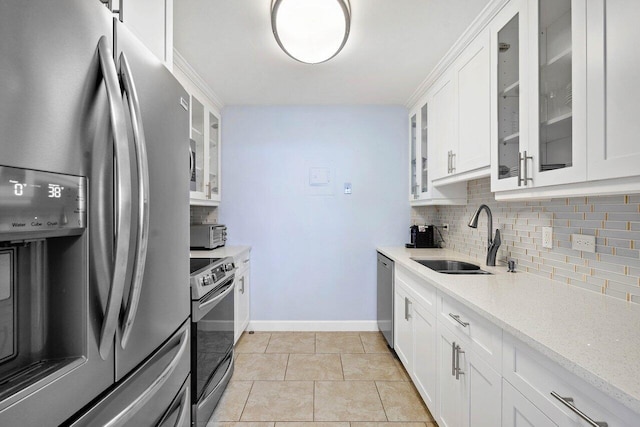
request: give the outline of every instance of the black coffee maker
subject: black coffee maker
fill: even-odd
[[[435,225],[426,225],[422,226],[414,225],[410,227],[410,233],[411,243],[407,243],[406,246],[408,248],[437,248],[438,246],[436,243],[434,233]]]

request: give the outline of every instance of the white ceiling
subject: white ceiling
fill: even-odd
[[[271,0],[175,0],[174,5],[174,47],[209,86],[224,105],[339,104],[405,104],[412,94],[462,33],[486,5],[489,0],[351,0],[352,20],[350,37],[342,51],[329,62],[314,65],[303,64],[293,60],[280,50],[272,34],[269,15]]]

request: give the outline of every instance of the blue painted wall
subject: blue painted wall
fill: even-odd
[[[409,238],[410,212],[408,200],[408,133],[407,110],[399,106],[226,106],[222,113],[222,203],[219,209],[219,222],[228,225],[228,245],[243,244],[252,245],[251,320],[376,320],[376,245],[403,245]],[[309,186],[309,170],[313,167],[329,168],[332,181],[326,186]],[[344,182],[352,183],[353,192],[350,196],[343,193]]]

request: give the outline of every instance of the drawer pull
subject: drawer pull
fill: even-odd
[[[411,316],[409,313],[409,309],[411,302],[408,298],[405,297],[405,316],[404,316],[406,321],[409,321],[409,319]]]
[[[452,342],[452,376],[455,376],[456,372],[456,350],[457,346],[456,345],[456,341]]]
[[[599,421],[594,421],[575,406],[573,404],[574,399],[570,397],[562,397],[558,394],[552,390],[551,395],[558,400],[585,421],[592,427],[608,427],[608,423]]]
[[[465,322],[461,320],[460,319],[460,315],[449,313],[449,316],[455,320],[457,322],[464,327],[467,327],[469,324],[469,322]]]
[[[455,362],[455,376],[456,380],[459,380],[459,376],[465,374],[465,372],[460,369],[460,354],[462,354],[466,353],[460,349],[462,348],[458,345],[456,345],[455,348],[456,357]]]

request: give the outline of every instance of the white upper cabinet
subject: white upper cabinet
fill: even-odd
[[[146,45],[148,49],[170,69],[172,69],[173,61],[173,0],[120,0],[113,2],[113,7],[121,11],[120,16],[123,23]]]
[[[640,2],[636,0],[592,0],[587,2],[588,50],[587,56],[588,118],[588,180],[629,177],[640,175],[640,144],[637,139],[640,134],[640,87],[637,80],[640,69],[640,49],[637,44],[640,39],[640,27],[638,20],[640,13]]]
[[[180,68],[176,66],[174,73],[190,95],[190,150],[191,162],[190,201],[191,205],[218,205],[221,200],[221,184],[220,180],[221,160],[221,142],[220,138],[221,120],[219,113],[201,90],[182,72]]]
[[[450,174],[455,170],[453,157],[457,139],[457,129],[456,104],[455,99],[456,95],[456,91],[453,72],[449,72],[442,76],[432,89],[430,97],[430,103],[433,113],[433,125],[429,128],[433,130],[433,155],[434,159],[433,168],[434,179],[442,178]]]
[[[522,182],[520,178],[522,153],[527,151],[528,136],[527,131],[528,89],[527,73],[528,47],[527,42],[528,13],[526,0],[513,0],[494,19],[491,26],[491,57],[492,67],[491,71],[492,153],[491,165],[492,187],[493,191],[517,188]]]
[[[438,146],[433,142],[437,138],[434,132],[441,131],[436,124],[438,118],[434,117],[434,102],[430,96],[409,115],[410,137],[410,182],[411,186],[410,199],[412,205],[441,204],[466,204],[466,185],[461,183],[438,188],[433,186],[433,170],[437,167]]]
[[[538,59],[530,64],[529,78],[531,83],[532,94],[529,112],[531,148],[528,155],[534,157],[529,160],[525,159],[532,167],[526,178],[533,178],[524,184],[538,187],[584,181],[586,177],[586,8],[586,2],[577,0],[541,0],[529,2],[530,31],[530,57]]]
[[[453,167],[453,173],[466,172],[488,167],[490,163],[490,127],[491,123],[490,106],[490,71],[491,67],[490,56],[489,32],[488,28],[480,34],[469,47],[465,49],[455,66],[455,76],[457,83],[457,108],[458,114],[457,129],[458,145],[454,148]]]
[[[494,99],[492,109],[496,115],[493,125],[495,132],[493,142],[496,152],[492,160],[492,187],[494,191],[535,188],[553,185],[581,182],[586,179],[586,37],[585,2],[574,0],[514,0],[501,13],[492,25],[492,90]]]

